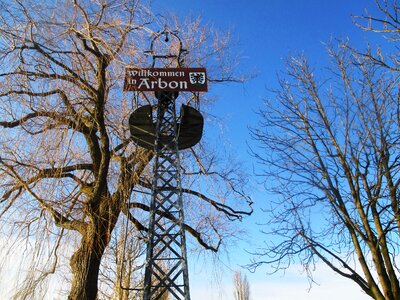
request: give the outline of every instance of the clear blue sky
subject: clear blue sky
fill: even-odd
[[[352,44],[364,49],[368,42],[382,42],[378,35],[363,32],[353,24],[352,15],[362,15],[366,9],[372,13],[376,10],[373,0],[247,0],[190,0],[154,0],[154,8],[162,14],[167,11],[172,11],[183,17],[189,15],[202,16],[205,23],[210,23],[222,30],[231,30],[239,42],[236,49],[242,56],[241,71],[258,71],[258,76],[243,85],[232,85],[219,87],[209,91],[219,96],[213,109],[216,115],[224,120],[225,128],[231,144],[231,150],[235,151],[239,159],[243,160],[250,171],[253,167],[253,159],[249,156],[246,143],[251,143],[247,126],[255,126],[257,122],[256,110],[263,106],[262,98],[269,96],[266,88],[274,88],[276,81],[276,74],[284,68],[284,58],[304,52],[316,69],[326,67],[328,62],[324,44],[332,40],[349,38]],[[270,299],[335,299],[340,298],[339,289],[343,294],[342,299],[368,299],[355,284],[348,283],[321,266],[315,278],[322,284],[313,288],[310,293],[307,292],[308,284],[300,269],[293,269],[284,276],[267,277],[262,269],[254,275],[249,274],[253,292],[253,300]],[[221,289],[220,294],[207,293],[211,288],[210,282],[216,280],[208,270],[207,275],[208,279],[201,279],[201,274],[194,274],[191,278],[192,300],[209,299],[233,299],[229,284],[231,279],[221,279]],[[262,223],[265,216],[260,210],[267,200],[262,192],[262,185],[254,188],[259,191],[254,196],[256,213],[244,223],[249,233],[247,240],[260,245],[267,237],[258,233],[261,228],[255,223]],[[244,242],[231,253],[231,261],[225,261],[232,268],[249,261],[250,257],[242,248],[248,248],[250,243]],[[229,273],[221,273],[221,278]]]
[[[254,112],[262,105],[261,99],[268,95],[267,88],[273,88],[276,83],[276,75],[284,66],[284,59],[290,55],[294,55],[304,52],[316,67],[326,67],[327,61],[324,44],[332,40],[350,38],[352,43],[365,46],[368,41],[378,38],[376,34],[367,33],[363,32],[353,24],[352,15],[358,15],[363,14],[366,8],[370,11],[376,10],[373,0],[250,0],[190,0],[154,0],[154,7],[161,15],[170,10],[183,17],[190,15],[195,16],[202,16],[205,23],[209,23],[222,30],[231,30],[234,39],[238,39],[239,43],[235,50],[242,56],[241,63],[241,71],[250,73],[256,71],[259,75],[254,79],[249,81],[244,85],[233,85],[218,87],[210,91],[218,96],[219,100],[214,108],[217,115],[226,117],[228,134],[232,137],[231,141],[233,146],[245,154],[244,139],[248,140],[248,133],[247,126],[256,125],[256,117]]]

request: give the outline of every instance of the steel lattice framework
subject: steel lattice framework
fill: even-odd
[[[148,239],[144,287],[144,300],[155,300],[160,299],[167,294],[175,299],[190,300],[186,247],[184,227],[184,220],[180,174],[180,163],[178,145],[178,124],[175,109],[175,99],[178,93],[164,92],[158,94],[157,116],[155,138],[155,152],[154,175],[152,186],[152,197],[150,207],[150,222],[148,234]]]
[[[185,87],[184,91],[207,92],[207,85],[206,72],[204,68],[182,68],[183,62],[183,57],[187,52],[176,32],[165,28],[162,32],[156,34],[151,43],[150,49],[144,53],[152,57],[152,65],[151,69],[127,68],[124,86],[125,91],[154,91],[158,101],[158,105],[146,105],[138,107],[130,116],[129,123],[132,140],[139,146],[154,151],[152,194],[149,212],[150,212],[143,293],[143,300],[173,299],[178,300],[190,300],[188,271],[181,183],[179,150],[190,148],[199,142],[202,135],[204,120],[200,112],[194,108],[182,103],[180,117],[176,117],[175,102],[181,87]],[[156,50],[161,50],[154,45],[162,37],[166,37],[159,47],[164,48],[173,38],[177,47],[172,48],[179,50],[175,53],[168,53],[171,49],[167,46],[167,54],[158,54]],[[155,68],[156,60],[171,62],[175,61],[177,68],[162,68],[162,70]],[[156,106],[157,114],[154,124],[153,111]],[[133,290],[143,290],[136,288],[125,288]],[[171,70],[171,76],[166,70]]]

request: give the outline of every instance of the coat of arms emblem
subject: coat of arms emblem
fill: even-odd
[[[206,76],[204,72],[190,72],[189,75],[190,83],[193,85],[204,85],[206,82]]]

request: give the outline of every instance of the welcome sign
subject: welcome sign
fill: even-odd
[[[181,91],[204,92],[208,92],[206,68],[148,68],[142,69],[138,68],[128,67],[126,70],[124,86],[124,91]]]

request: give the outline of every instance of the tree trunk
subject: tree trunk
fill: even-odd
[[[73,276],[71,289],[68,299],[73,300],[96,299],[98,287],[98,277],[101,259],[105,247],[100,244],[96,245],[94,239],[90,237],[83,237],[79,248],[72,257],[70,264]]]
[[[100,213],[94,214],[83,235],[78,249],[71,258],[70,263],[72,274],[72,281],[70,293],[68,299],[71,300],[92,300],[96,299],[98,288],[98,278],[101,260],[105,250],[110,240],[112,230],[114,229],[118,216],[118,211],[109,203],[113,201],[110,198],[110,201],[103,201],[103,206],[104,204],[108,207],[105,209],[99,209]]]

